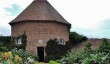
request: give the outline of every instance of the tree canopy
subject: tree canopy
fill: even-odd
[[[69,41],[74,45],[78,43],[80,43],[88,39],[87,38],[87,37],[79,34],[75,32],[70,32],[69,35]]]

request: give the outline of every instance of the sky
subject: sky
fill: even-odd
[[[110,40],[110,26],[109,28],[110,24],[110,0],[48,0],[53,7],[69,22],[73,25],[72,26],[71,31],[73,31],[85,36],[87,36],[89,38],[109,38]],[[11,35],[11,28],[9,24],[8,23],[18,16],[33,0],[1,0],[0,3],[0,35],[7,36]]]

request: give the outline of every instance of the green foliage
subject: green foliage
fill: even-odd
[[[83,60],[82,64],[109,64],[108,60],[107,59],[108,55],[109,54],[105,55],[101,53],[97,53],[95,54],[90,54],[90,56],[88,56]]]
[[[32,56],[36,62],[37,61],[39,60],[39,57],[35,55],[33,56]]]
[[[55,61],[51,60],[50,59],[49,64],[61,64]]]
[[[12,42],[11,41],[11,36],[0,36],[0,43],[3,43],[3,45],[8,46],[8,43]]]
[[[46,62],[47,62],[51,60],[56,60],[62,58],[68,51],[71,47],[70,48],[69,43],[66,45],[58,44],[58,43],[57,39],[53,39],[52,41],[52,39],[48,41],[47,44],[46,49],[45,50],[47,55],[46,58]]]
[[[107,54],[110,53],[110,42],[106,39],[104,38],[102,41],[102,43],[99,47],[99,52],[103,52]]]
[[[27,36],[25,32],[23,34],[13,39],[13,40],[17,40],[14,42],[16,43],[15,46],[16,48],[21,49],[26,49]],[[18,44],[15,42],[19,40],[17,39],[21,39],[21,43],[23,44]]]
[[[76,63],[83,64],[110,64],[108,60],[107,61],[108,53],[107,55],[101,54],[103,53],[98,53],[90,54],[89,56],[85,56],[84,52],[82,51],[83,52],[79,51],[73,52],[74,51],[70,52],[69,51],[68,55],[67,55],[60,60],[61,63],[72,64]]]
[[[18,56],[25,58],[23,59],[24,61],[30,56],[32,55],[27,51],[28,50],[14,48],[13,50],[12,48],[12,53],[15,54],[20,55]]]
[[[88,42],[88,43],[85,44],[85,48],[84,49],[85,55],[87,55],[87,56],[93,53],[92,47],[91,49],[92,44]]]
[[[63,63],[70,64],[77,63],[81,63],[81,61],[85,58],[84,55],[84,51],[80,50],[82,51],[72,51],[67,53],[66,56],[65,56],[58,62]]]
[[[105,38],[103,38],[102,41],[101,46],[100,44],[98,52],[102,53],[106,55],[109,54],[107,58],[107,59],[110,63],[110,41],[109,41]]]
[[[35,61],[34,59],[30,53],[26,50],[22,49],[13,49],[12,51],[4,52],[0,52],[0,64],[39,64],[36,59]]]
[[[26,49],[26,48],[27,36],[25,32],[24,32],[21,37],[22,42],[21,40],[23,48]]]
[[[109,49],[110,43],[109,45],[110,42],[108,40],[104,39],[103,38],[102,43],[99,47],[99,48],[98,52],[97,49],[94,49],[94,50],[90,47],[93,45],[90,43],[86,43],[84,50],[78,51],[72,51],[70,52],[60,60],[58,61],[63,64],[63,63],[68,64],[72,64],[76,63],[81,64],[110,64],[110,51],[109,53],[110,47]]]
[[[53,55],[49,55],[45,57],[45,62],[49,62],[50,60],[54,60],[58,59],[57,56]]]
[[[82,43],[80,42],[87,40],[87,37],[82,35],[77,34],[79,33],[74,32],[70,32],[69,35],[69,41],[74,45],[78,43]]]
[[[35,61],[34,64],[41,64],[37,61]]]
[[[4,52],[9,50],[5,47],[4,47],[2,43],[0,43],[0,44],[0,52]]]
[[[8,50],[11,50],[13,47],[13,42],[11,40],[11,36],[0,36],[0,44],[4,45],[2,46],[8,48]]]

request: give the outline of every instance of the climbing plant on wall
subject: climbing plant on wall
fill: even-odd
[[[14,39],[16,44],[15,47],[17,47],[19,49],[26,49],[27,36],[25,31],[23,34],[19,36]],[[21,43],[19,45],[18,41],[19,43],[19,38]]]

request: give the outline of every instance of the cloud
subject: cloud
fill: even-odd
[[[101,25],[101,29],[106,29],[104,30],[109,29],[110,31],[110,26],[109,28],[110,24],[110,18],[108,19],[107,19],[103,21],[102,21]]]
[[[0,24],[0,35],[4,35],[7,36],[11,35],[11,28],[9,24],[8,23],[14,18],[16,17],[12,16],[0,16],[0,21],[1,19]]]
[[[79,28],[75,27],[77,28],[73,27],[71,31],[73,31],[85,36],[87,36],[89,38],[100,38],[100,36],[97,30],[94,30],[82,28]]]
[[[110,24],[110,18],[108,19],[107,19],[103,21],[102,21],[99,31],[102,37],[105,37],[110,38],[110,26],[109,28]]]
[[[94,37],[100,38],[105,37],[110,38],[109,32],[110,34],[109,28],[108,26],[110,25],[110,21],[105,19],[110,19],[110,7],[109,9],[110,4],[110,0],[64,0],[66,1],[62,0],[48,0],[63,17],[72,24],[72,28],[71,31],[75,31],[79,33],[88,37],[92,37],[96,38]],[[10,33],[10,29],[11,29],[8,23],[12,20],[28,6],[33,0],[27,0],[29,1],[25,0],[1,0],[0,3],[0,12],[3,12],[1,13],[0,14],[0,28],[1,26],[0,30],[0,34],[2,34],[3,32],[4,36],[7,32],[5,32],[7,27],[7,31],[9,31],[8,35]],[[102,21],[103,20],[105,21]]]
[[[25,0],[1,0],[0,3],[0,13],[1,11],[0,16],[0,35],[11,35],[11,27],[8,23],[12,21],[21,11],[22,13],[22,10],[26,8],[32,1],[33,0],[27,0],[29,1]],[[26,2],[26,3],[25,4],[25,2]]]
[[[17,4],[13,4],[11,7],[7,7],[3,9],[7,12],[9,13],[7,15],[13,16],[17,16],[19,13],[20,15],[20,13],[23,9],[18,5]]]
[[[97,28],[90,29],[90,26],[88,30],[88,28],[78,27],[74,26],[71,30],[72,31],[74,31],[78,33],[86,36],[90,38],[109,38],[110,40],[110,26],[109,28],[110,24],[110,19],[106,19],[108,20],[101,21],[97,23],[96,22]],[[94,28],[94,25],[90,25],[93,26]],[[93,22],[92,24],[94,24]]]

